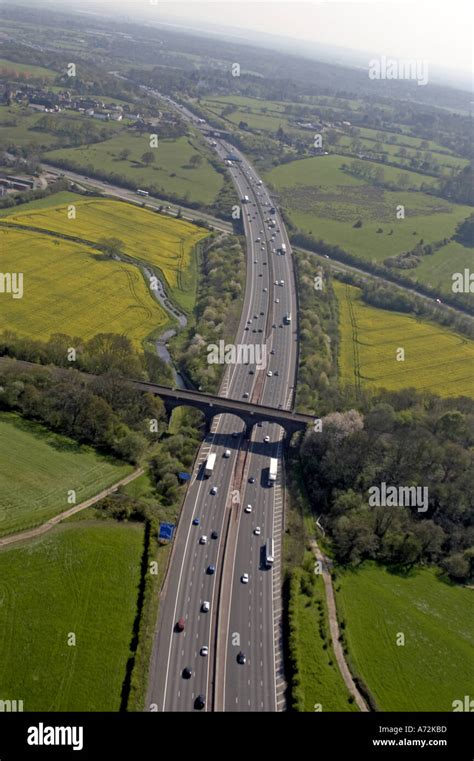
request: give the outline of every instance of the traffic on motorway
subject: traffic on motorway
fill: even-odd
[[[153,650],[148,702],[162,711],[215,710],[219,711],[276,710],[279,697],[278,671],[279,645],[280,548],[282,525],[283,430],[278,425],[262,422],[255,425],[249,441],[245,438],[242,421],[234,415],[222,414],[214,419],[211,431],[202,444],[179,521],[161,603],[159,624]],[[236,148],[212,136],[205,136],[223,164],[227,166],[241,200],[241,210],[247,246],[247,275],[245,297],[236,343],[263,348],[264,365],[249,361],[227,366],[220,393],[236,400],[241,399],[278,409],[292,410],[296,361],[295,290],[291,248],[278,210],[262,180]],[[203,126],[185,107],[174,104],[185,118]]]

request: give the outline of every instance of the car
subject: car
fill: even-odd
[[[243,398],[249,398],[249,392],[244,392],[243,394]]]
[[[228,449],[226,449],[223,455],[224,458],[230,458],[231,454],[231,451]]]
[[[251,324],[252,323],[252,319],[250,317],[247,321],[247,324]]]
[[[264,314],[264,311],[261,311],[260,314],[260,316],[264,316],[265,312]]]
[[[259,277],[263,277],[263,273],[259,273]]]
[[[183,678],[187,679],[191,678],[193,673],[191,668],[189,667],[185,667],[182,672],[182,674]]]
[[[215,566],[212,564],[208,566],[207,570],[207,574],[210,575],[214,575],[215,573]]]
[[[252,331],[252,332],[257,333],[257,329],[255,327]]]
[[[260,242],[261,240],[260,236],[259,238],[258,236],[256,239],[256,242]]]
[[[185,622],[184,618],[181,617],[178,621],[176,625],[176,627],[177,631],[181,632],[184,630],[185,626]]]
[[[271,442],[270,441],[270,436],[266,435],[264,438],[264,442],[267,443]]]
[[[280,303],[280,302],[279,298],[276,298],[275,301],[275,303]]]
[[[279,371],[277,370],[275,370],[274,373],[275,376],[279,376]]]
[[[247,584],[249,581],[249,577],[248,573],[244,573],[241,577],[241,581],[243,584]]]
[[[238,653],[237,658],[237,662],[242,665],[246,663],[246,656],[242,651]]]
[[[208,646],[202,646],[200,650],[200,655],[203,656],[207,656],[209,652],[209,650]]]
[[[200,525],[200,519],[197,517],[195,517],[192,522],[194,526],[195,524],[196,526]]]
[[[218,489],[217,486],[213,486],[210,491],[211,496],[212,495],[216,495],[218,493]]]
[[[254,479],[256,478],[252,476],[250,477],[249,478],[249,483],[254,484],[256,479]]]
[[[201,611],[204,612],[208,612],[210,609],[210,605],[209,601],[203,601],[202,605],[201,606]]]
[[[258,263],[258,259],[254,259],[254,264],[257,264]]]
[[[203,694],[199,694],[196,698],[194,704],[195,708],[199,710],[201,710],[205,707],[206,703],[206,700],[204,695]]]
[[[272,326],[272,328],[277,328],[277,324],[275,323],[273,323]]]
[[[267,373],[267,377],[272,377],[273,373],[273,372],[269,370]]]
[[[268,288],[266,287],[264,287],[263,290],[264,293],[267,293],[268,292]]]
[[[276,351],[275,353],[275,349],[272,349],[270,352],[271,355],[275,355]]]
[[[261,534],[261,528],[258,526],[256,526],[253,533],[257,536],[260,536]]]
[[[254,375],[254,370],[252,369],[250,369],[249,372],[250,375]]]
[[[211,533],[211,538],[215,540],[216,539],[218,538],[218,532],[217,530],[213,530]]]
[[[202,535],[200,538],[199,543],[203,545],[206,544],[207,544],[207,537],[206,535]]]
[[[261,329],[260,327],[258,330],[259,333],[262,333],[263,331],[262,327]]]
[[[284,286],[285,282],[284,280],[280,280],[279,283],[280,286]]]
[[[252,506],[251,504],[247,504],[244,511],[247,513],[251,513],[252,511]]]
[[[267,265],[267,264],[266,260],[264,263],[263,261],[263,265]]]
[[[279,281],[277,280],[275,280],[274,283],[274,285],[279,285]]]

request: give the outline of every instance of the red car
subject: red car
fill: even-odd
[[[177,623],[176,626],[177,630],[181,632],[182,631],[184,630],[185,626],[185,622],[183,618],[180,618]]]

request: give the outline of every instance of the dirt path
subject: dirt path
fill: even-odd
[[[360,711],[366,712],[370,710],[353,680],[352,676],[345,659],[342,646],[339,640],[340,632],[336,612],[336,605],[331,575],[328,570],[328,564],[326,558],[320,549],[315,539],[310,542],[312,551],[317,560],[321,562],[323,579],[325,587],[330,631],[333,649],[340,672],[348,690],[355,700]]]
[[[46,533],[56,525],[65,519],[91,506],[112,493],[119,487],[127,484],[144,473],[143,468],[139,468],[127,476],[101,492],[85,501],[55,516],[45,523],[33,528],[1,538],[0,539],[0,549],[9,545],[36,537]]]

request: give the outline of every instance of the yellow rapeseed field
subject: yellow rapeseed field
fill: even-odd
[[[19,224],[79,237],[94,242],[102,238],[112,237],[119,238],[124,244],[124,253],[146,262],[160,269],[170,288],[173,296],[185,306],[187,302],[186,296],[190,289],[194,290],[194,276],[192,272],[191,252],[196,243],[208,235],[207,231],[183,220],[178,220],[123,202],[104,199],[83,199],[79,197],[75,205],[75,219],[68,212],[68,205],[64,204],[47,208],[28,211],[20,211],[3,218],[3,222]]]
[[[408,387],[434,392],[442,396],[474,395],[474,341],[431,322],[419,320],[411,316],[372,307],[362,302],[360,289],[336,282],[334,285],[339,304],[339,321],[341,337],[339,368],[341,381],[346,383],[375,386],[393,390]],[[405,353],[405,361],[397,361],[397,352],[401,348]]]
[[[23,297],[15,299],[5,293],[0,300],[0,325],[20,335],[42,340],[48,339],[51,334],[60,332],[87,340],[99,332],[113,332],[126,335],[138,346],[147,335],[166,324],[168,316],[153,296],[138,266],[100,258],[100,252],[89,246],[72,242],[41,233],[0,227],[0,249],[2,253],[2,269],[6,272],[23,273]]]

